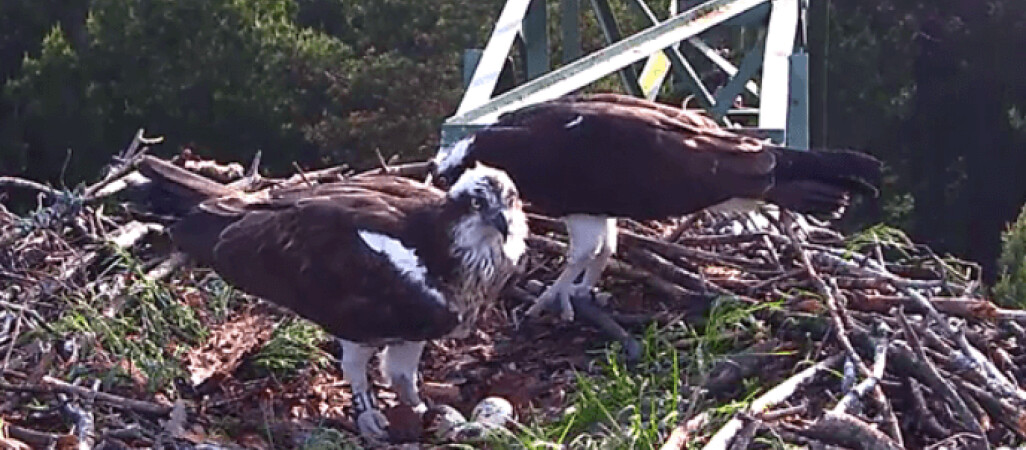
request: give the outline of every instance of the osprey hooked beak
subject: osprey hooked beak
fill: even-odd
[[[499,208],[488,208],[482,212],[485,222],[491,225],[497,229],[505,240],[509,234],[509,224],[502,208],[498,207]]]

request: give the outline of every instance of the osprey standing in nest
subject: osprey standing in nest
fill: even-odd
[[[175,245],[202,264],[209,265],[230,284],[250,294],[288,308],[340,338],[343,350],[342,371],[352,390],[355,420],[362,435],[383,439],[388,422],[377,407],[366,372],[368,362],[379,347],[385,347],[380,368],[401,402],[422,414],[426,409],[417,390],[418,363],[427,340],[465,335],[473,325],[484,303],[495,298],[526,250],[527,223],[515,187],[505,173],[479,164],[465,171],[447,193],[407,179],[391,176],[373,176],[317,186],[285,189],[256,196],[240,193],[156,158],[146,157],[137,165],[140,172],[149,179],[148,200],[153,208],[180,217],[169,230]]]
[[[529,106],[503,115],[496,122],[440,151],[433,160],[435,179],[444,184],[479,162],[505,170],[517,185],[524,200],[546,214],[564,218],[570,239],[566,268],[528,313],[536,314],[557,300],[565,320],[573,320],[570,297],[590,292],[616,248],[616,218],[659,219],[693,213],[713,206],[720,210],[751,210],[764,200],[801,213],[830,213],[839,215],[848,204],[851,190],[876,196],[882,163],[868,155],[849,151],[806,151],[787,148],[730,132],[702,114],[614,93],[565,97]]]

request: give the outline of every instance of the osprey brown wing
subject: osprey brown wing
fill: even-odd
[[[655,109],[634,107],[614,103],[553,101],[528,107],[502,117],[498,123],[475,133],[472,149],[479,160],[503,168],[513,179],[526,199],[546,212],[555,215],[581,213],[648,219],[690,213],[735,197],[759,197],[771,186],[775,156],[755,140],[718,131],[713,132],[682,122]]]
[[[214,248],[213,268],[231,284],[247,292],[289,308],[343,339],[361,341],[389,338],[424,340],[442,336],[456,326],[457,318],[446,307],[438,292],[410,277],[385,254],[373,248],[361,237],[360,232],[375,233],[393,238],[416,250],[407,225],[410,216],[418,214],[414,202],[392,202],[386,197],[348,192],[344,195],[313,196],[290,202],[275,201],[253,206],[220,234]]]

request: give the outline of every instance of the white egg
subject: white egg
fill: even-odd
[[[514,419],[514,409],[512,404],[506,399],[499,397],[488,397],[478,403],[472,411],[470,420],[481,424],[488,427],[502,427]]]

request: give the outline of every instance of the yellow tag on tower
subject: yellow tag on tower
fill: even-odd
[[[652,100],[656,97],[670,69],[670,61],[662,50],[648,57],[638,81],[641,89],[647,99]],[[671,0],[669,5],[671,18],[677,14],[677,0]]]

